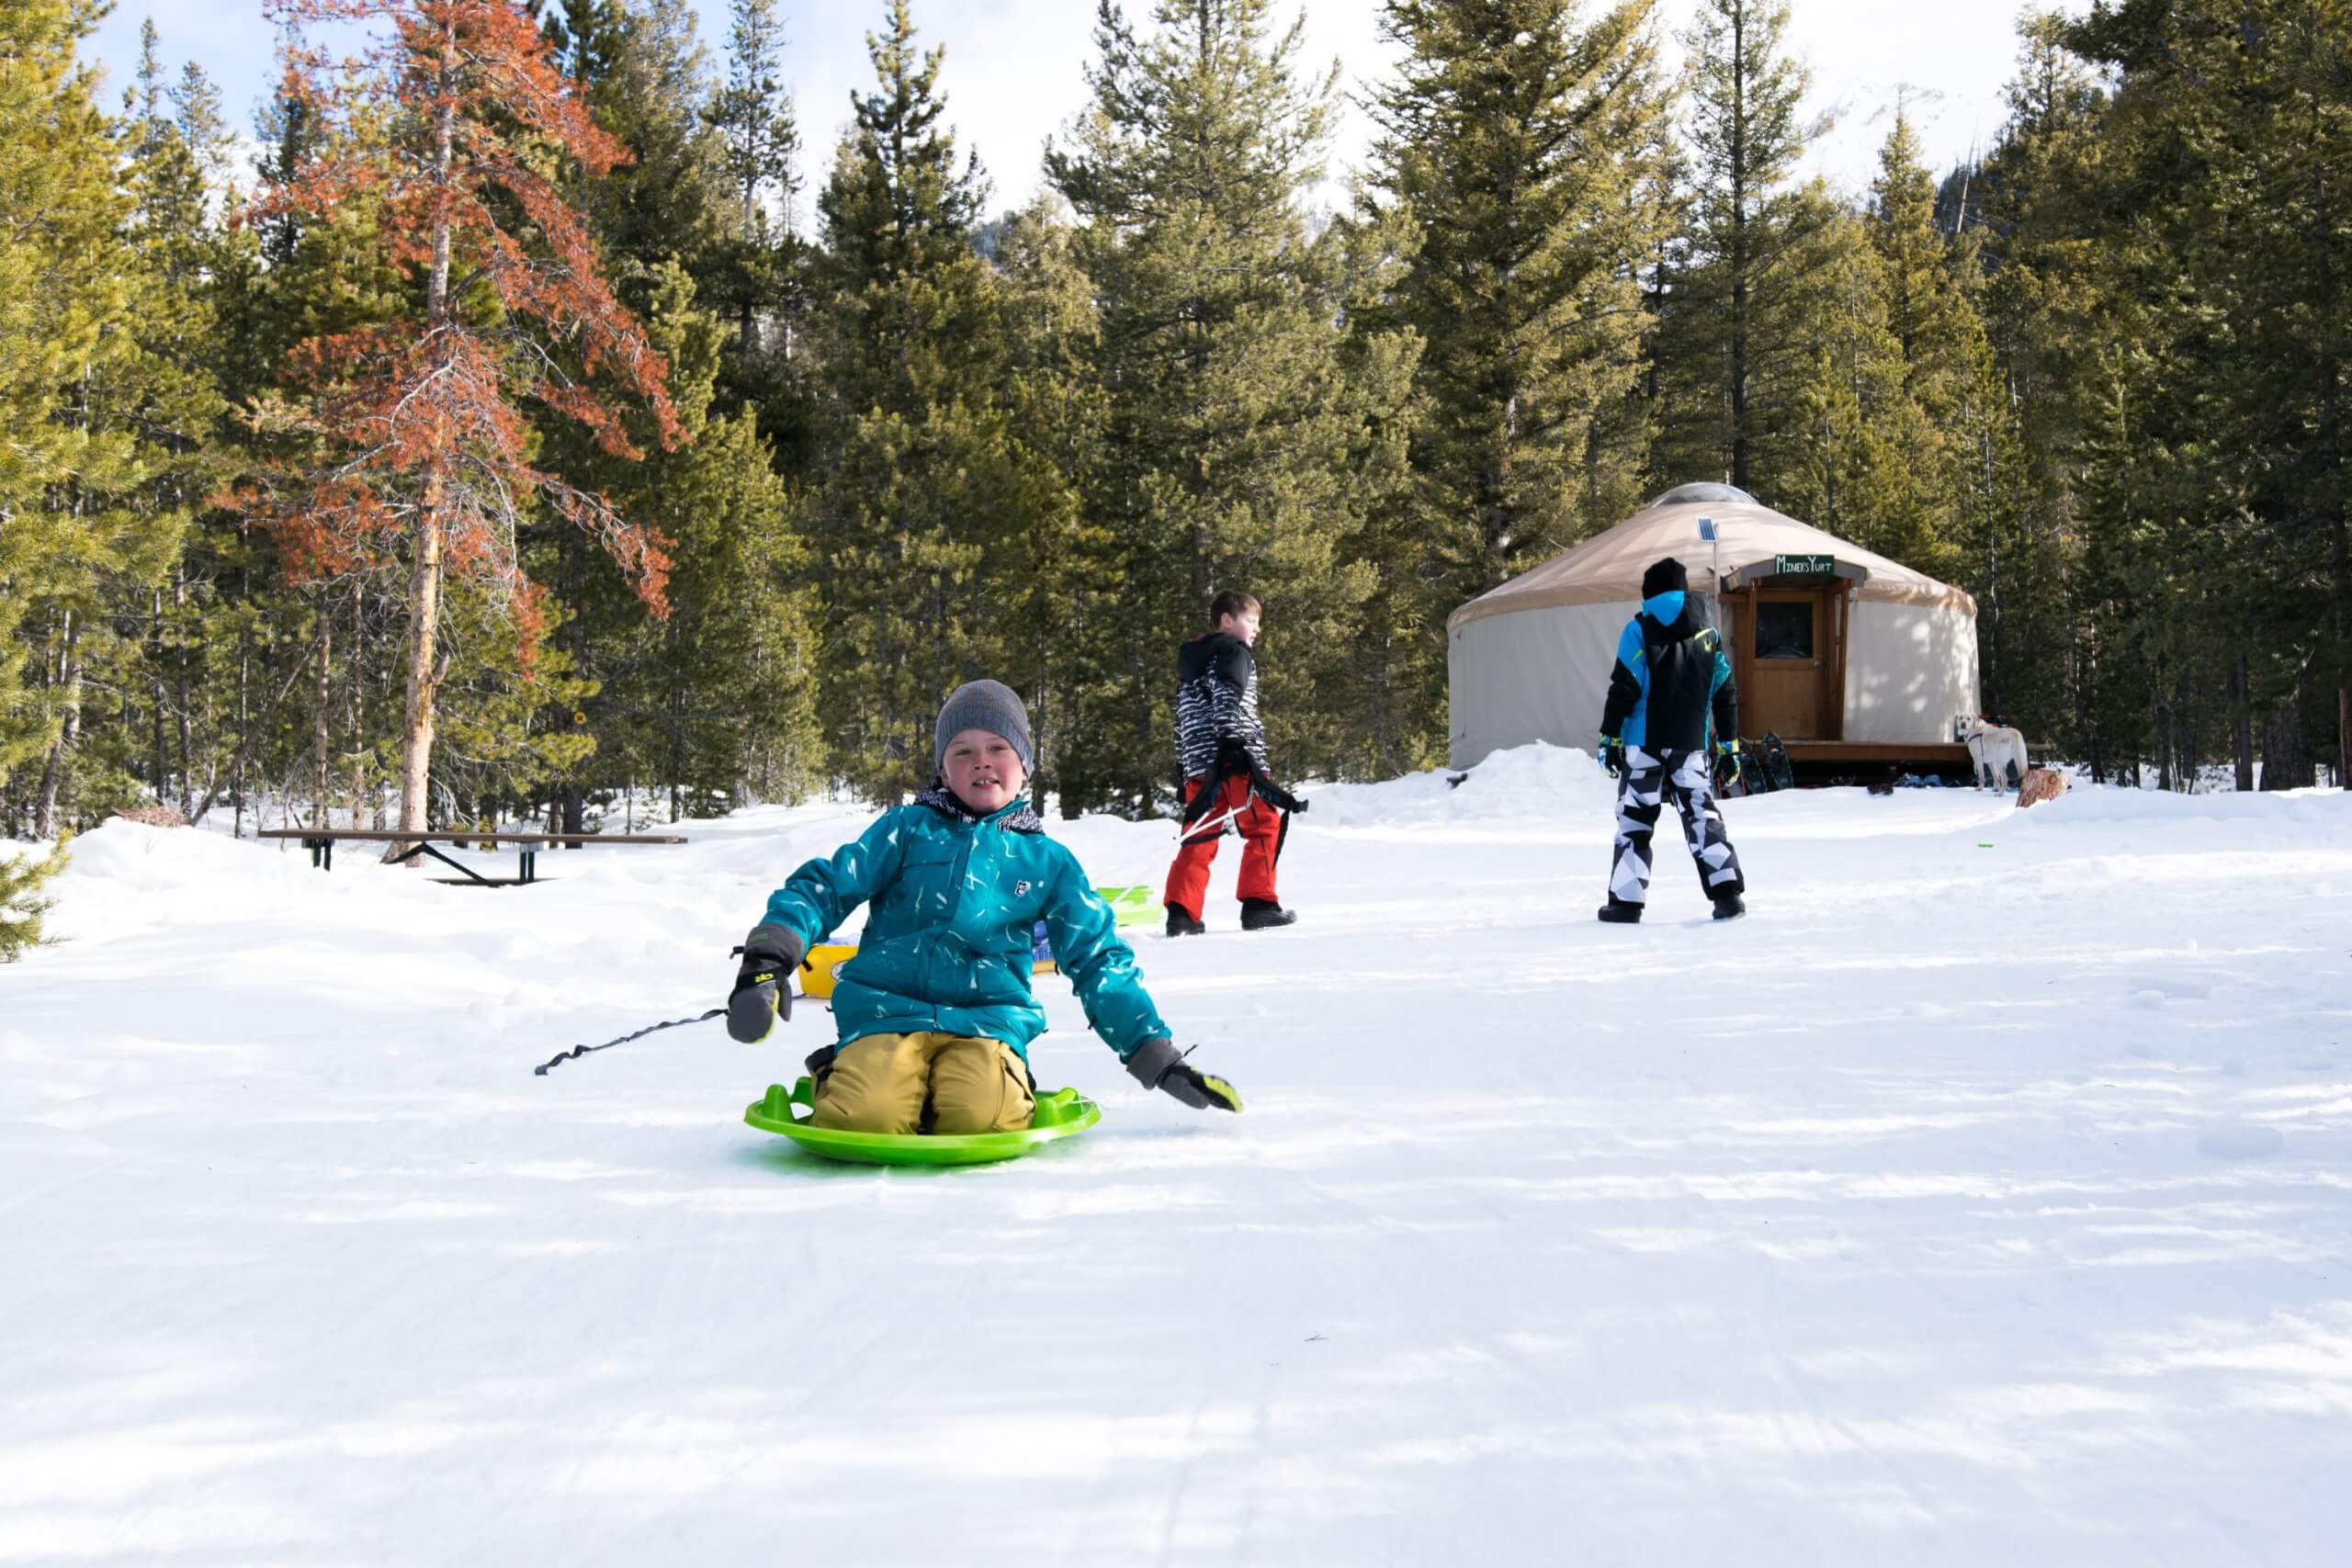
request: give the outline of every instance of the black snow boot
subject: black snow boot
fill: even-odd
[[[1202,920],[1188,914],[1179,906],[1170,904],[1165,906],[1167,913],[1166,934],[1170,937],[1205,934],[1206,927]]]
[[[1745,912],[1744,901],[1739,894],[1724,894],[1713,900],[1713,919],[1725,920],[1740,918]]]
[[[1243,901],[1240,923],[1243,931],[1257,931],[1283,927],[1294,923],[1297,918],[1295,910],[1285,909],[1274,900],[1249,899]]]
[[[1644,905],[1624,901],[1611,895],[1605,905],[1598,910],[1598,919],[1609,923],[1638,923],[1642,917]]]

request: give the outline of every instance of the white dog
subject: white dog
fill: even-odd
[[[2012,728],[1992,726],[1981,716],[1970,716],[1956,720],[1957,737],[1967,745],[1977,786],[2002,790],[2018,788],[2030,768],[2027,748],[2021,732]]]

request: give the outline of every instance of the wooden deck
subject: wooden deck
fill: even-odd
[[[1965,744],[1944,742],[1863,742],[1805,740],[1791,740],[1783,742],[1792,763],[1831,766],[1883,766],[1889,764],[1965,770],[1970,762]]]

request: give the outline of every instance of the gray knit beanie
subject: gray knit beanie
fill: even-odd
[[[998,681],[985,679],[966,683],[952,693],[940,711],[935,728],[934,769],[942,773],[950,740],[962,730],[978,728],[1001,737],[1013,748],[1025,773],[1034,772],[1032,735],[1024,707],[1015,692]]]

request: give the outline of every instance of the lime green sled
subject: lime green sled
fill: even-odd
[[[1123,928],[1153,922],[1161,917],[1162,909],[1156,889],[1147,885],[1122,886],[1097,886],[1092,890],[1113,908],[1116,927]]]
[[[1100,1121],[1100,1107],[1070,1087],[1038,1094],[1032,1126],[1023,1130],[964,1134],[900,1134],[865,1133],[816,1127],[794,1108],[812,1106],[812,1080],[802,1076],[788,1092],[782,1084],[771,1084],[763,1099],[747,1107],[744,1119],[752,1127],[788,1138],[810,1153],[832,1160],[876,1165],[939,1167],[989,1163],[1019,1157],[1052,1142],[1081,1133]]]

